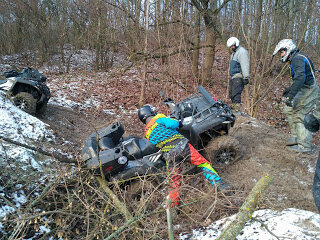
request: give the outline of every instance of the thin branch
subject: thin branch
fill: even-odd
[[[40,153],[47,156],[53,157],[61,162],[70,163],[77,163],[77,161],[73,160],[70,159],[63,155],[52,152],[51,153],[42,149],[39,147],[33,147],[26,144],[21,143],[10,139],[0,135],[0,139],[10,143],[16,145],[32,150]]]
[[[279,240],[280,240],[280,238],[270,231],[266,224],[265,224],[260,220],[254,217],[252,217],[252,220],[259,222],[270,234]]]
[[[214,14],[218,14],[221,10],[227,3],[231,1],[232,0],[225,0],[221,5],[220,7],[214,10]]]

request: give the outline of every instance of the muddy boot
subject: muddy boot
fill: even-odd
[[[216,185],[218,190],[221,191],[231,190],[232,188],[232,186],[226,182],[225,182],[221,180],[222,181],[217,182]]]
[[[286,146],[290,146],[297,145],[298,144],[297,139],[297,137],[291,137],[286,144]]]
[[[241,110],[240,112],[241,108],[241,103],[232,103],[231,106],[230,106],[234,115],[241,115]]]
[[[304,147],[301,145],[293,145],[295,146],[290,146],[290,150],[300,153],[313,153],[311,148]]]

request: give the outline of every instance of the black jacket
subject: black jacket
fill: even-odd
[[[288,60],[290,61],[291,74],[293,83],[292,84],[289,88],[289,93],[286,95],[292,100],[304,85],[309,86],[313,85],[315,80],[314,77],[314,68],[313,64],[309,58],[305,55],[299,52],[299,50],[297,50],[292,53],[291,54]]]

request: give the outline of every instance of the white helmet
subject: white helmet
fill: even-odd
[[[283,50],[287,53],[280,59],[282,62],[286,62],[291,52],[297,49],[297,47],[295,43],[292,39],[282,39],[276,46],[273,55],[276,55],[279,51]]]
[[[235,37],[230,37],[227,41],[227,47],[229,48],[234,45],[236,47],[238,47],[240,43],[240,41]]]

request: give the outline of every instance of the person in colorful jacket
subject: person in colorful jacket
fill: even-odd
[[[229,72],[230,76],[229,85],[229,97],[232,103],[231,107],[235,112],[240,111],[241,103],[241,95],[243,91],[245,85],[249,83],[249,66],[250,68],[249,58],[247,50],[240,45],[240,41],[235,37],[232,37],[227,40],[227,47],[231,49],[232,52],[230,60]]]
[[[225,182],[219,177],[218,173],[214,170],[209,161],[206,160],[188,141],[184,136],[180,134],[177,130],[180,124],[178,120],[170,118],[163,114],[157,114],[156,108],[148,104],[141,107],[138,111],[139,119],[146,125],[145,130],[145,136],[152,144],[161,149],[162,152],[165,159],[170,165],[175,167],[170,169],[170,181],[172,190],[168,193],[172,203],[171,207],[179,205],[179,189],[181,185],[181,180],[179,163],[182,163],[186,161],[201,168],[205,177],[213,186],[217,186],[218,190],[222,190],[229,189],[231,186]]]
[[[313,63],[311,61],[307,56],[299,52],[295,43],[292,39],[283,39],[276,45],[273,56],[280,52],[281,60],[284,63],[289,63],[291,71],[292,84],[289,88],[285,89],[282,95],[285,99],[285,104],[284,111],[290,127],[292,136],[289,140],[287,144],[290,148],[292,150],[299,152],[311,152],[312,148],[312,133],[306,129],[304,125],[304,117],[314,108],[318,95],[318,86],[315,79]]]

